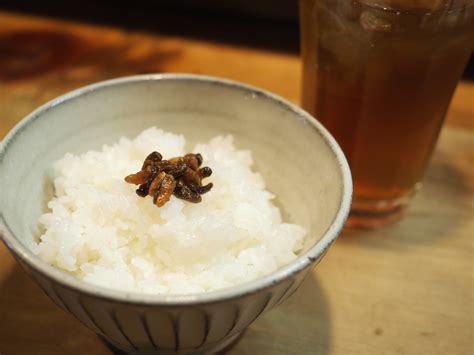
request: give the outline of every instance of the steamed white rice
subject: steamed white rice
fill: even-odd
[[[198,144],[192,149],[185,149],[185,137],[150,127],[133,140],[122,138],[113,146],[104,146],[101,151],[90,151],[81,155],[67,154],[55,164],[55,196],[48,204],[50,211],[39,218],[44,231],[39,240],[37,251],[40,257],[49,263],[87,282],[119,290],[158,294],[181,294],[203,292],[229,287],[266,275],[295,259],[302,246],[306,232],[301,226],[282,222],[279,209],[272,204],[273,195],[267,191],[261,175],[251,170],[252,158],[250,151],[235,149],[232,136],[215,137],[206,144]],[[212,168],[213,174],[203,182],[213,182],[214,188],[202,197],[202,203],[192,204],[173,197],[161,209],[153,205],[151,197],[141,198],[135,194],[136,186],[124,182],[124,176],[140,170],[144,157],[154,150],[161,152],[165,159],[191,152],[202,153],[204,165]]]

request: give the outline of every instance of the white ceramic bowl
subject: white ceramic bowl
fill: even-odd
[[[127,77],[103,82],[82,88],[55,99],[33,112],[17,125],[2,142],[0,153],[0,231],[6,244],[18,261],[56,303],[118,348],[132,353],[197,353],[214,352],[226,346],[258,317],[283,301],[296,290],[306,275],[322,257],[341,231],[350,207],[352,186],[349,168],[342,152],[332,137],[314,118],[299,108],[274,95],[259,89],[227,80],[195,75],[162,74]],[[169,296],[120,292],[85,283],[45,263],[32,253],[29,248],[38,232],[38,220],[52,194],[51,164],[67,152],[77,153],[98,148],[105,143],[110,143],[125,135],[132,137],[150,125],[185,135],[192,145],[218,134],[233,133],[238,147],[252,150],[257,168],[263,175],[271,192],[275,193],[285,219],[305,226],[309,231],[309,239],[304,251],[294,262],[265,277],[235,287],[202,294]]]

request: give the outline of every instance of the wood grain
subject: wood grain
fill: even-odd
[[[323,261],[293,297],[279,308],[265,315],[252,325],[229,354],[474,354],[474,280],[473,275],[474,237],[474,84],[461,83],[456,90],[441,137],[423,182],[423,188],[415,198],[406,216],[400,223],[374,231],[345,231]],[[117,76],[148,72],[188,72],[215,75],[238,80],[269,89],[294,102],[299,102],[300,62],[297,55],[154,33],[138,32],[39,18],[4,12],[0,14],[0,49],[19,36],[24,43],[43,43],[46,47],[51,38],[68,49],[67,53],[55,53],[52,46],[49,55],[34,57],[27,46],[0,53],[0,138],[4,136],[23,116],[41,104],[67,91],[89,83]],[[2,244],[0,251],[0,349],[1,355],[20,354],[107,354],[111,353],[94,334],[55,306],[24,273]]]

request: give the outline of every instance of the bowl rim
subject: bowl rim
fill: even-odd
[[[280,283],[310,266],[321,258],[340,233],[349,214],[352,196],[352,182],[350,169],[346,159],[341,149],[335,140],[322,124],[301,108],[277,95],[257,87],[232,80],[205,75],[174,73],[160,73],[128,76],[102,81],[79,88],[62,95],[44,104],[23,118],[5,137],[0,143],[0,165],[10,144],[22,130],[49,110],[64,103],[85,95],[105,88],[139,82],[160,81],[188,81],[201,82],[226,86],[231,89],[256,95],[258,99],[264,99],[272,101],[292,113],[293,118],[301,120],[320,135],[336,157],[342,175],[342,188],[341,199],[338,210],[329,227],[318,241],[304,253],[298,256],[295,260],[272,273],[251,281],[227,288],[202,293],[184,294],[160,294],[156,295],[122,291],[108,288],[88,283],[64,272],[45,262],[26,247],[14,235],[0,210],[0,235],[6,245],[18,259],[42,275],[69,289],[91,296],[123,303],[147,306],[159,306],[170,307],[221,302],[246,296]]]

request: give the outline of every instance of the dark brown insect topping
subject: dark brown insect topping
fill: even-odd
[[[153,202],[159,207],[163,206],[170,198],[172,194],[179,198],[192,203],[198,203],[202,200],[201,195],[207,192],[212,188],[213,184],[209,183],[203,186],[202,179],[211,176],[212,172],[211,168],[207,167],[201,167],[203,160],[201,154],[187,154],[182,157],[177,157],[167,160],[163,160],[162,155],[157,152],[153,152],[145,158],[142,168],[139,172],[126,176],[124,180],[128,183],[134,184],[139,186],[135,193],[141,197],[145,197],[149,195],[153,198]]]

